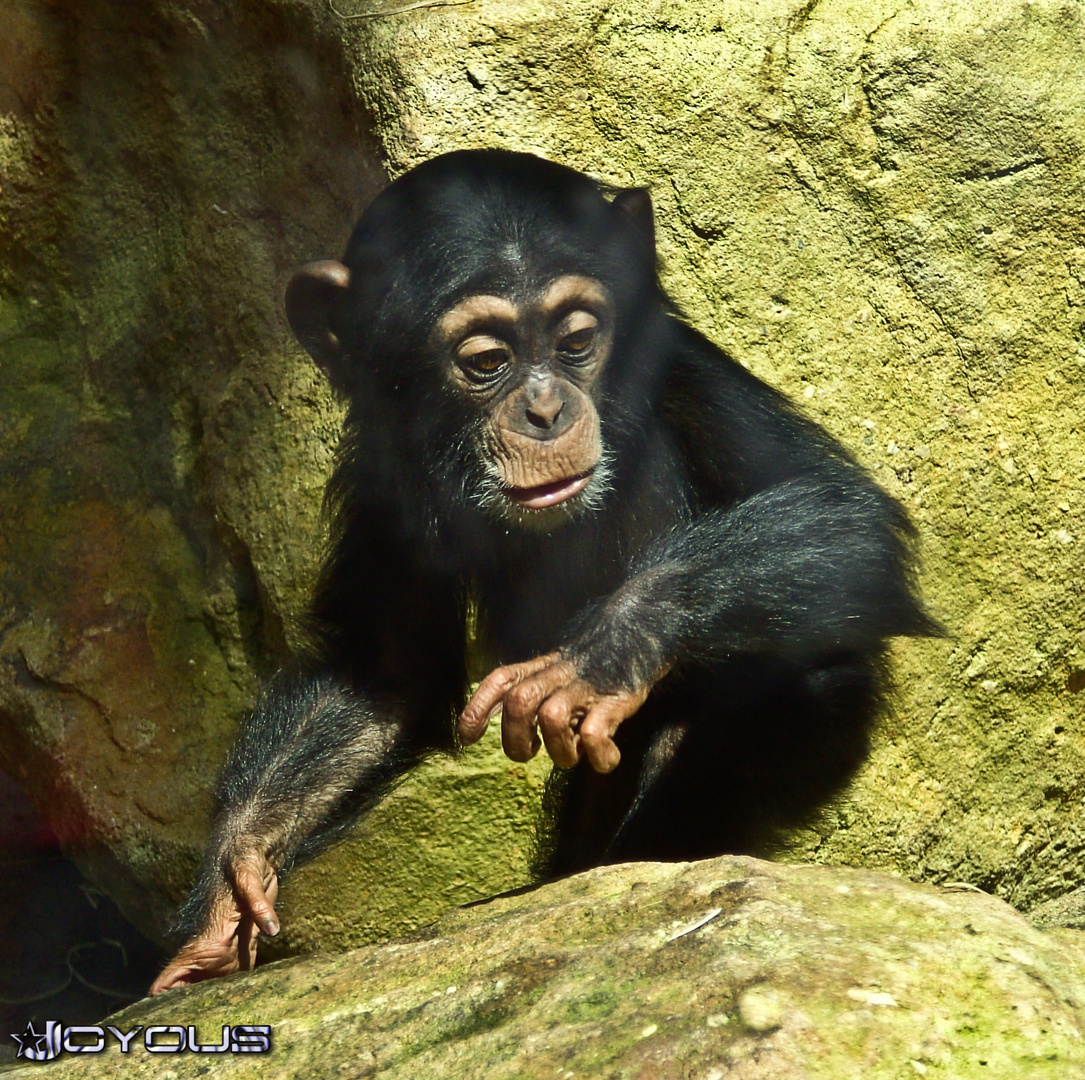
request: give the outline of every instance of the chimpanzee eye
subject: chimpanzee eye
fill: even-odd
[[[585,362],[594,354],[599,332],[599,319],[593,312],[582,309],[575,309],[565,315],[555,329],[556,345],[556,352],[565,362],[577,364]]]
[[[578,329],[562,338],[557,347],[559,352],[566,356],[579,357],[588,352],[594,344],[595,338],[595,328],[589,326]]]
[[[471,371],[487,375],[494,374],[509,362],[509,352],[503,348],[490,348],[461,357],[460,363]]]

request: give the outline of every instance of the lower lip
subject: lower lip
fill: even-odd
[[[541,509],[555,506],[572,498],[581,492],[588,485],[592,474],[588,473],[549,484],[531,488],[508,489],[507,496],[522,507],[534,509]]]

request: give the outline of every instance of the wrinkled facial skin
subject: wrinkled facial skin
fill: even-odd
[[[522,301],[495,295],[471,295],[459,301],[437,320],[430,346],[442,362],[452,391],[462,397],[481,419],[475,452],[480,456],[486,481],[476,500],[484,511],[514,525],[548,528],[598,505],[608,483],[599,416],[592,394],[609,357],[613,340],[613,306],[605,288],[593,278],[571,274],[556,278],[535,295]]]

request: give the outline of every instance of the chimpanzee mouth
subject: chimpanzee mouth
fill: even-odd
[[[506,488],[505,493],[508,498],[522,507],[533,509],[543,509],[558,505],[576,496],[586,488],[594,473],[593,469],[587,472],[546,484],[528,488]]]

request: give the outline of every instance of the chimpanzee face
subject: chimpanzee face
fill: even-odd
[[[597,183],[580,173],[528,155],[496,151],[467,151],[439,157],[405,174],[376,199],[357,225],[342,262],[326,261],[303,267],[286,290],[287,313],[295,333],[336,387],[350,395],[359,423],[381,426],[388,444],[386,472],[401,488],[406,482],[433,519],[467,508],[508,526],[547,530],[600,507],[612,483],[608,444],[632,430],[662,360],[643,330],[645,314],[663,318],[657,287],[651,203],[644,189],[625,189],[608,197]]]
[[[598,500],[607,483],[599,414],[592,395],[610,355],[613,338],[613,309],[607,290],[595,279],[570,273],[556,278],[525,300],[490,294],[468,295],[439,317],[431,341],[432,350],[444,366],[450,387],[481,417],[475,449],[483,462],[484,480],[474,498],[489,512],[509,522],[550,526]]]

